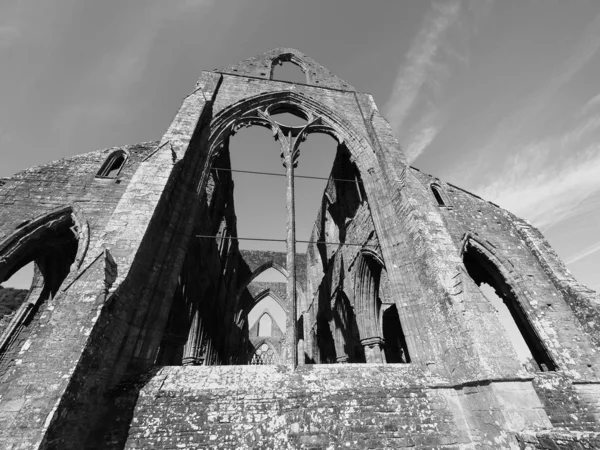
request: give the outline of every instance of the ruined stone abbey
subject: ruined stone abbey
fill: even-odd
[[[409,166],[397,140],[373,100],[295,49],[279,48],[222,69],[203,73],[160,140],[92,152],[28,169],[0,181],[0,281],[5,281],[25,265],[34,262],[33,284],[14,305],[0,310],[0,449],[118,450],[174,449],[600,449],[600,296],[576,281],[537,229],[492,203]],[[241,250],[236,221],[229,139],[242,127],[267,127],[279,146],[286,179],[287,225],[286,252]],[[312,133],[328,134],[337,144],[337,153],[320,204],[314,205],[314,226],[306,253],[296,251],[295,171],[303,141]],[[275,80],[273,70],[283,62],[300,67],[306,79],[298,83]],[[304,119],[304,125],[290,126],[277,120],[282,112]],[[259,281],[266,270],[281,272],[285,281]]]

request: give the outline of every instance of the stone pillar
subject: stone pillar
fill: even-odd
[[[365,338],[360,341],[362,346],[363,346],[365,357],[367,363],[386,363],[383,349],[384,347],[384,341],[381,337],[375,336],[376,337]]]
[[[202,321],[198,306],[196,305],[188,336],[183,352],[182,365],[186,366],[189,365],[203,365],[204,361],[204,355],[201,354],[203,332]]]

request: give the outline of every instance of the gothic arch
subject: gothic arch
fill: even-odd
[[[62,227],[69,227],[77,235],[78,245],[76,256],[72,266],[72,270],[77,270],[83,262],[89,245],[89,226],[80,208],[74,205],[68,205],[56,209],[19,225],[13,233],[0,242],[0,280],[8,279],[18,268],[18,264],[35,252],[35,247],[49,231],[56,230]]]
[[[531,300],[520,276],[508,269],[510,263],[496,252],[493,245],[486,241],[479,239],[471,233],[466,233],[461,244],[460,255],[468,275],[478,286],[484,282],[491,286],[498,294],[508,308],[528,347],[534,359],[542,371],[556,371],[556,364],[541,336],[540,331],[532,319],[530,308]],[[470,270],[475,265],[480,269],[479,282],[474,278]],[[472,259],[476,257],[475,261],[466,261],[468,256]]]
[[[310,133],[320,132],[329,135],[340,144],[345,143],[359,171],[363,176],[368,168],[363,166],[362,158],[358,158],[358,147],[367,146],[373,151],[363,135],[357,132],[347,120],[337,113],[321,103],[303,94],[295,92],[283,91],[282,92],[268,93],[244,99],[226,108],[218,113],[211,123],[211,133],[209,139],[209,147],[208,164],[212,164],[212,160],[216,155],[229,136],[242,126],[258,125],[270,128],[272,124],[257,112],[278,107],[281,112],[287,108],[294,111],[298,114],[302,113],[306,117],[311,117],[319,116],[322,123],[312,127]]]
[[[273,291],[269,288],[266,288],[254,297],[253,296],[252,302],[239,311],[238,316],[236,321],[241,328],[246,320],[248,315],[257,304],[266,297],[269,296],[275,300],[278,305],[287,313],[288,307],[284,301]]]
[[[105,178],[114,179],[119,175],[123,168],[129,158],[129,154],[126,150],[121,149],[111,152],[96,174],[96,178]]]
[[[281,265],[273,260],[264,263],[254,270],[251,275],[247,277],[245,281],[239,286],[237,293],[238,300],[243,292],[252,282],[252,281],[262,273],[271,268],[275,269],[285,277],[288,278],[290,273]]]
[[[432,182],[429,186],[431,191],[435,198],[438,206],[442,207],[451,208],[452,205],[446,192],[439,182]]]
[[[67,279],[74,277],[86,254],[89,238],[89,228],[80,211],[72,206],[65,206],[21,224],[12,234],[0,243],[0,281],[4,281],[28,262],[35,262],[33,281],[27,296],[0,337],[0,360],[11,344],[32,319],[41,304],[48,299],[57,296],[60,288],[65,285]]]

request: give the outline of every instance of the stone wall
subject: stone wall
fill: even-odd
[[[379,366],[320,365],[304,367],[295,372],[276,366],[167,367],[159,370],[140,392],[125,449],[160,448],[166,450],[184,448],[188,449],[213,448],[249,449],[268,448],[286,449],[307,448],[427,448],[461,443],[462,439],[447,400],[439,391],[411,385],[407,380],[414,377],[409,368],[401,371]]]

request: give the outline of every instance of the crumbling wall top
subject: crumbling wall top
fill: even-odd
[[[215,72],[258,78],[269,80],[273,79],[273,70],[276,65],[285,62],[290,62],[300,67],[306,76],[306,84],[321,87],[349,91],[356,91],[356,89],[348,83],[335,75],[315,61],[298,50],[290,48],[277,48],[251,58],[246,59],[234,65],[224,68],[215,70]]]

